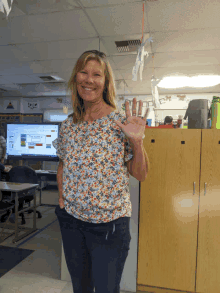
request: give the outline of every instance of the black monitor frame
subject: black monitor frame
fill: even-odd
[[[29,155],[23,155],[19,156],[7,155],[7,160],[26,160],[43,161],[59,161],[59,157],[57,156],[54,157],[41,155],[37,156]],[[59,131],[61,124],[61,122],[50,122],[34,123],[14,122],[7,122],[6,124],[5,122],[4,128],[6,136],[6,137],[5,137],[7,143],[7,124],[13,124],[17,125],[19,124],[28,125],[58,125],[58,137],[59,135]],[[7,153],[7,144],[6,142],[6,155]]]

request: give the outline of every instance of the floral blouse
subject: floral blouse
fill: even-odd
[[[72,116],[63,121],[60,128],[59,137],[53,141],[53,146],[57,149],[57,154],[63,162],[63,194],[65,209],[69,214],[82,221],[93,223],[104,223],[112,221],[121,217],[131,217],[132,208],[131,205],[129,187],[129,173],[124,163],[133,157],[132,149],[128,139],[119,127],[113,120],[120,120],[123,125],[127,117],[114,110],[107,116],[91,121],[86,121],[81,124],[74,124]]]

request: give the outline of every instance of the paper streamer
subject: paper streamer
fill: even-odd
[[[9,0],[9,2],[11,2],[11,4],[9,8],[8,1],[8,0],[0,0],[0,11],[4,13],[6,12],[6,14],[7,18],[10,12],[11,12],[13,0]]]
[[[153,96],[153,104],[155,108],[160,108],[159,96],[157,84],[160,82],[160,79],[156,80],[157,79],[153,78],[151,80],[152,98]]]
[[[132,72],[132,79],[133,81],[137,81],[137,75],[139,68],[140,70],[140,79],[142,82],[142,76],[144,64],[144,56],[148,55],[147,56],[148,58],[149,54],[148,52],[144,50],[144,45],[148,42],[153,42],[152,39],[152,37],[149,37],[144,43],[143,41],[140,47],[139,47],[137,56],[135,65],[134,66]]]

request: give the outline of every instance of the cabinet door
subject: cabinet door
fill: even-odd
[[[211,130],[203,129],[202,132],[202,141],[201,164],[201,173],[200,196],[199,218],[198,241],[198,254],[197,267],[196,290],[197,292],[210,293],[215,293],[220,292],[220,130],[216,129]],[[205,182],[206,184],[206,194],[205,191]]]
[[[196,251],[197,245],[197,235],[198,213],[199,189],[200,159],[201,135],[201,130],[195,129],[186,130],[182,129],[146,129],[145,133],[144,146],[149,158],[150,164],[150,168],[146,180],[141,183],[140,200],[139,235],[138,268],[137,289],[139,284],[143,291],[143,286],[152,286],[191,291],[195,290]],[[194,183],[195,181],[195,192],[193,195]]]

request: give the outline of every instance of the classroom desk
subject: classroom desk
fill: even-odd
[[[0,223],[1,228],[6,227],[4,228],[14,230],[16,231],[8,236],[10,236],[15,233],[15,238],[11,241],[14,243],[25,237],[30,234],[37,230],[36,225],[36,192],[34,192],[34,206],[29,207],[22,210],[18,211],[18,199],[19,197],[23,197],[23,191],[33,190],[35,191],[37,186],[40,186],[37,184],[22,183],[6,182],[0,182],[0,191],[9,191],[11,192],[11,196],[6,198],[10,201],[15,200],[15,224],[9,224],[5,225]],[[33,213],[33,228],[24,227],[18,226],[18,213],[23,212],[29,209],[32,208],[34,212]],[[25,233],[20,236],[18,236],[19,230],[26,231],[26,233]]]
[[[41,183],[42,183],[41,178],[45,176],[45,178],[46,176],[48,181],[57,181],[57,171],[49,170],[35,170],[35,171],[37,175],[40,180],[40,204],[38,205],[45,205],[41,203],[42,192],[42,188]]]

